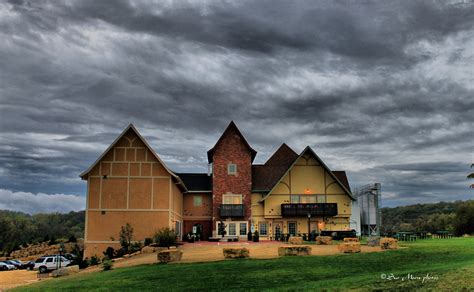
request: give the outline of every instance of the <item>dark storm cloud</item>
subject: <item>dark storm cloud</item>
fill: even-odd
[[[69,209],[82,208],[82,201],[63,194],[85,195],[85,184],[76,176],[93,162],[129,123],[133,122],[168,165],[178,171],[206,171],[206,151],[212,147],[229,121],[233,118],[254,148],[260,152],[255,162],[262,163],[284,141],[299,152],[308,144],[334,169],[347,169],[352,187],[371,182],[382,182],[385,205],[472,198],[465,176],[472,158],[473,91],[474,4],[466,1],[331,1],[176,2],[124,1],[11,1],[0,5],[0,190],[0,197],[36,196],[33,201],[53,193],[53,199],[64,199]],[[0,203],[19,210],[20,203],[3,199]],[[37,205],[38,211],[48,207]]]

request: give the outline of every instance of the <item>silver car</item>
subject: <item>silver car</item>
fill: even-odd
[[[9,263],[5,262],[0,262],[0,271],[11,270],[13,270],[17,268],[13,265]]]

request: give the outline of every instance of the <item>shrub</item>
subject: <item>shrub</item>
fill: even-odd
[[[139,241],[131,243],[130,247],[129,248],[129,253],[133,253],[138,251],[141,250],[142,246],[141,242]]]
[[[115,255],[115,251],[114,248],[109,246],[110,247],[107,247],[106,251],[103,252],[104,256],[108,259],[113,259]]]
[[[77,244],[75,244],[71,252],[71,253],[76,256],[72,258],[72,262],[71,265],[78,265],[80,269],[83,269],[88,267],[89,265],[89,258],[83,259],[83,253],[84,251],[82,247]]]
[[[71,243],[76,243],[77,241],[76,237],[73,235],[69,237],[68,242]]]
[[[145,238],[144,242],[144,246],[148,246],[153,243],[153,240],[150,238]]]
[[[98,265],[100,262],[100,260],[98,256],[94,255],[94,257],[93,255],[89,261],[89,264],[92,266]]]
[[[126,223],[126,225],[121,227],[120,233],[119,236],[119,240],[122,247],[128,251],[131,245],[131,244],[133,237],[133,229],[129,223]]]
[[[127,251],[122,248],[115,250],[114,257],[117,258],[123,257],[126,253]]]
[[[259,242],[259,232],[257,231],[255,231],[253,237],[253,241],[255,242]]]
[[[177,236],[174,230],[167,227],[166,228],[162,228],[157,231],[154,236],[155,243],[156,243],[161,247],[167,247],[171,246],[176,245],[177,241]]]
[[[102,263],[102,265],[103,271],[107,271],[112,269],[113,265],[113,261],[109,259],[105,259]]]

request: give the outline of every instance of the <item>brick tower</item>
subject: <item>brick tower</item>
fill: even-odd
[[[252,149],[233,121],[228,126],[213,148],[208,151],[208,160],[212,165],[212,199],[213,203],[212,214],[213,230],[217,230],[218,222],[225,221],[228,236],[242,236],[246,234],[251,226],[248,224],[251,214],[252,163],[257,153],[254,149]]]

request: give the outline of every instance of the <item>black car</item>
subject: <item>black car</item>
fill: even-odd
[[[21,265],[21,269],[32,270],[33,270],[35,264],[34,261],[30,261],[26,262],[23,262]]]

